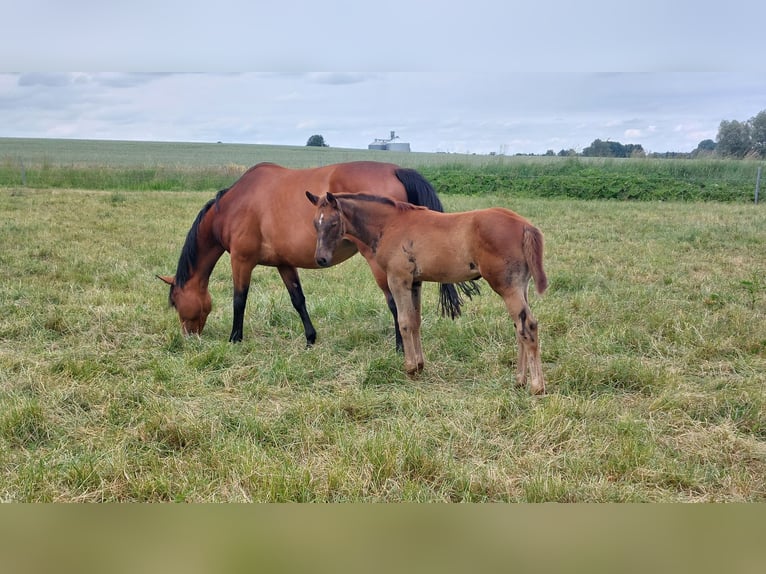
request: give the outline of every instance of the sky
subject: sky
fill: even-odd
[[[287,3],[229,0],[194,5],[178,0],[27,0],[4,7],[0,27],[0,136],[304,145],[311,135],[320,134],[331,147],[362,148],[393,131],[416,152],[542,154],[549,150],[582,149],[597,139],[640,144],[649,152],[692,151],[703,139],[715,139],[721,120],[745,121],[766,108],[766,77],[762,25],[766,18],[766,2],[749,0],[732,5],[673,0],[643,0],[639,3],[548,1],[540,4],[507,0],[389,0],[377,3],[354,0],[294,1]],[[74,72],[70,70],[119,70],[114,72]]]
[[[596,138],[642,145],[646,151],[692,151],[702,139],[715,139],[721,120],[745,121],[766,108],[766,74],[684,72],[622,73],[377,72],[349,73],[38,73],[0,74],[0,136],[167,141],[180,141],[304,145],[310,136],[319,133],[330,147],[364,148],[376,138],[388,138],[392,130],[415,151],[462,153],[537,154],[571,148],[580,151]]]

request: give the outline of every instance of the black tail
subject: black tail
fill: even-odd
[[[406,168],[398,168],[395,173],[398,178],[405,188],[407,194],[408,202],[417,205],[424,206],[434,211],[445,212],[442,203],[432,185],[417,170]],[[453,319],[461,315],[461,307],[463,299],[454,284],[440,284],[440,297],[439,308],[442,316],[449,316]],[[469,300],[474,295],[480,295],[479,284],[475,281],[457,283],[457,287]]]
[[[413,169],[403,168],[398,168],[395,173],[398,178],[405,188],[407,195],[407,201],[412,204],[423,206],[435,211],[444,212],[442,203],[429,181],[424,178],[420,173]]]

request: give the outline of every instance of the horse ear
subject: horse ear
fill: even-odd
[[[171,286],[175,286],[175,277],[166,276],[156,275],[156,277],[167,284]]]
[[[319,198],[320,197],[313,195],[310,191],[306,190],[306,195],[308,199],[312,204],[316,206],[318,202]]]
[[[330,192],[327,192],[326,197],[327,200],[329,204],[333,207],[337,207],[337,200],[335,196]]]

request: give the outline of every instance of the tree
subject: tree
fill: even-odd
[[[641,144],[626,144],[624,147],[625,157],[636,158],[642,158],[646,157],[646,153]]]
[[[744,158],[751,148],[751,140],[750,127],[748,123],[735,120],[729,121],[723,120],[720,124],[717,136],[717,152],[721,155],[727,157]]]
[[[322,147],[330,147],[325,141],[322,135],[316,134],[310,137],[307,142],[305,146]]]
[[[712,139],[707,139],[700,141],[696,149],[691,152],[691,157],[704,157],[713,155],[715,153],[717,145]]]
[[[583,149],[582,155],[586,157],[613,157],[612,149],[608,141],[604,141],[597,139],[591,143],[591,145]]]
[[[597,138],[592,144],[583,150],[582,155],[588,157],[613,157],[617,158],[636,157],[645,157],[645,152],[641,144],[628,144],[624,145],[619,142],[609,141],[603,141]]]
[[[749,120],[749,122],[751,129],[751,143],[752,149],[758,153],[762,157],[766,157],[766,111],[765,109]]]

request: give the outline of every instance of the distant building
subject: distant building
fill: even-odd
[[[389,139],[376,139],[368,145],[368,149],[373,150],[398,151],[410,152],[410,144],[406,142],[400,142],[394,141],[400,138],[395,135],[395,131],[391,130]]]

